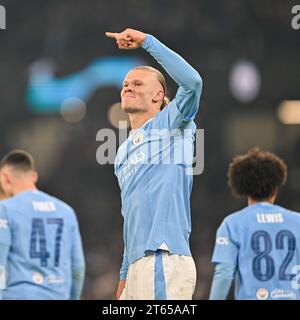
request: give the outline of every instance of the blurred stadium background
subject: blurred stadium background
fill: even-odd
[[[13,148],[25,148],[34,155],[40,175],[39,187],[71,204],[77,212],[81,227],[87,264],[87,273],[83,299],[112,299],[119,280],[119,269],[123,253],[122,224],[119,189],[113,171],[113,165],[99,165],[96,161],[96,151],[100,144],[96,139],[97,131],[105,127],[117,130],[112,123],[119,114],[110,107],[120,101],[118,87],[122,70],[140,61],[158,67],[143,50],[126,52],[117,50],[115,43],[104,36],[104,31],[120,31],[129,26],[154,35],[183,56],[197,69],[205,81],[200,110],[196,119],[198,127],[205,129],[205,168],[203,174],[195,177],[191,202],[193,227],[190,245],[199,271],[194,299],[207,299],[213,270],[210,261],[216,229],[225,216],[245,205],[244,201],[234,199],[228,190],[226,172],[229,161],[237,153],[241,153],[255,145],[279,154],[289,165],[289,179],[278,200],[280,204],[300,211],[299,183],[300,177],[300,133],[300,102],[288,103],[300,99],[300,30],[293,30],[291,8],[298,2],[285,0],[187,0],[142,0],[80,1],[0,0],[7,10],[7,30],[0,30],[0,156]],[[176,91],[174,83],[168,78],[171,98]],[[113,67],[116,77],[106,79]]]

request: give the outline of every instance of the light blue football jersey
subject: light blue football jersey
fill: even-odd
[[[69,299],[72,281],[72,268],[81,266],[83,258],[82,244],[77,219],[73,209],[61,201],[39,190],[22,192],[0,203],[0,243],[10,246],[7,262],[7,281],[6,288],[3,292],[3,299],[11,299],[15,300],[24,299],[36,300],[41,299]]]
[[[217,232],[215,248],[212,259],[213,263],[227,263],[236,266],[237,269],[235,277],[235,295],[236,299],[245,299],[249,300],[256,299],[261,300],[272,299],[300,299],[300,276],[300,215],[277,205],[273,205],[266,202],[259,202],[226,217]]]
[[[165,242],[171,254],[177,254],[190,256],[189,239],[191,228],[190,205],[190,195],[192,187],[192,166],[194,145],[194,138],[196,126],[193,120],[199,107],[199,103],[202,87],[202,81],[200,75],[182,58],[151,35],[147,35],[143,48],[149,52],[164,68],[175,81],[180,85],[175,97],[168,105],[140,128],[131,132],[127,140],[119,147],[115,162],[115,170],[121,191],[122,205],[122,214],[124,218],[124,236],[125,250],[122,269],[121,267],[120,278],[125,280],[128,266],[145,255],[148,250],[155,251]]]

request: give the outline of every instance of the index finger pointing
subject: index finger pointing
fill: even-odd
[[[106,33],[105,31],[105,35],[110,38],[114,38],[115,40],[117,33],[107,32]]]

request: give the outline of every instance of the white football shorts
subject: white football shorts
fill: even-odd
[[[194,261],[191,256],[174,255],[169,253],[169,251],[159,249],[155,252],[153,252],[138,260],[129,266],[126,283],[126,285],[120,297],[120,300],[191,300],[195,289],[196,279],[196,269]]]

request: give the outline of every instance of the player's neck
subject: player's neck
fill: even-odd
[[[14,189],[12,193],[13,193],[13,197],[14,196],[22,192],[31,191],[37,190],[37,188],[35,184],[31,183],[24,183],[20,184],[14,187]]]
[[[272,198],[261,200],[257,200],[250,198],[248,198],[248,206],[258,203],[264,202],[267,203],[274,204],[275,200],[275,197],[272,197]]]
[[[157,112],[159,112],[160,111],[155,111],[155,112],[137,113],[130,113],[129,115],[128,113],[131,126],[132,131],[141,127],[149,120],[154,117]]]

